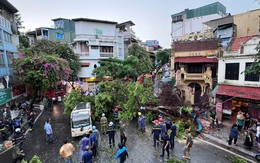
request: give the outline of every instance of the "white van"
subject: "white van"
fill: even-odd
[[[88,132],[91,128],[92,130],[91,110],[91,103],[89,102],[80,102],[82,103],[78,103],[76,107],[72,110],[71,115],[71,133],[72,137],[76,137],[81,136]]]

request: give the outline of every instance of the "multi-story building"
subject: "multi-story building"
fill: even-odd
[[[37,28],[33,31],[28,32],[25,34],[29,37],[30,43],[31,44],[38,40],[44,39],[56,42],[67,43],[72,43],[74,38],[75,38],[75,25],[73,21],[69,19],[61,18],[55,18],[57,19],[52,19],[54,22],[54,28],[46,27],[41,27]]]
[[[0,108],[4,107],[3,105],[12,100],[12,91],[10,87],[10,78],[12,74],[11,62],[11,58],[12,58],[18,44],[19,43],[17,35],[14,34],[17,33],[17,28],[15,20],[15,15],[18,11],[13,5],[6,0],[2,0],[1,2],[0,0]]]
[[[231,46],[229,46],[233,38],[238,37],[244,37],[248,36],[259,35],[260,31],[260,25],[256,25],[256,24],[260,24],[260,19],[259,17],[260,13],[260,9],[257,10],[250,11],[243,13],[234,15],[230,15],[230,14],[225,17],[217,19],[212,20],[207,22],[204,22],[204,31],[211,32],[215,33],[214,34],[215,38],[219,38],[221,39],[224,50],[226,50]]]
[[[171,15],[172,20],[171,35],[173,40],[174,40],[178,39],[184,35],[189,34],[194,34],[201,33],[203,30],[203,23],[214,19],[220,18],[226,15],[226,7],[222,4],[218,2],[216,2],[211,4],[194,9],[185,9],[184,11]]]
[[[95,82],[98,81],[93,73],[94,68],[100,66],[99,61],[104,59],[108,59],[110,57],[114,57],[120,59],[124,59],[124,40],[123,33],[120,33],[116,28],[117,22],[102,20],[93,19],[85,18],[76,18],[71,20],[75,21],[75,26],[76,36],[73,45],[75,53],[80,55],[80,61],[82,66],[81,70],[78,74],[79,79],[83,82],[81,87],[86,90],[87,89],[91,89],[95,86]]]
[[[217,84],[216,80],[217,70],[217,65],[218,61],[216,57],[220,52],[220,44],[218,39],[210,38],[212,39],[206,38],[202,38],[198,41],[197,35],[193,40],[179,41],[175,41],[172,46],[171,69],[171,76],[176,78],[176,84],[182,91],[183,98],[187,101],[191,102],[191,104],[198,104],[200,100],[201,95],[207,91],[213,88]]]
[[[126,21],[128,22],[124,22],[116,25],[117,31],[117,32],[119,35],[119,36],[123,35],[124,43],[123,45],[119,45],[119,52],[120,50],[120,49],[124,49],[124,57],[127,57],[128,55],[128,50],[129,46],[133,43],[137,43],[138,41],[135,35],[135,33],[132,28],[135,24],[131,21]],[[121,41],[117,42],[120,44]],[[121,59],[120,57],[119,59]]]
[[[245,71],[254,61],[254,57],[257,53],[256,47],[259,46],[260,36],[247,36],[245,37],[238,37],[233,40],[229,50],[224,53],[222,57],[219,58],[218,65],[219,63],[218,72],[218,86],[216,90],[216,95],[217,99],[216,110],[219,121],[222,121],[222,117],[225,115],[231,116],[231,123],[235,122],[238,110],[241,110],[246,113],[249,113],[251,117],[256,119],[260,118],[260,74],[246,74]]]

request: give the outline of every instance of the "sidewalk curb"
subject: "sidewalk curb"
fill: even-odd
[[[210,142],[201,138],[198,138],[199,140],[209,144],[217,147],[230,153],[234,155],[236,155],[250,162],[254,162],[256,163],[256,161],[252,160],[250,160],[250,159],[236,153],[225,148],[226,147],[228,147],[233,150],[238,151],[248,156],[252,157],[253,160],[256,154],[252,152],[237,146],[230,146],[224,141],[220,139],[214,137],[210,135],[203,133],[204,136],[208,139],[214,142]],[[213,143],[215,142],[221,145],[226,146],[224,147],[222,147],[216,144]]]

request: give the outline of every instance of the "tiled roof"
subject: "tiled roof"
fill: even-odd
[[[218,62],[217,58],[209,58],[200,56],[198,57],[177,57],[175,58],[175,62],[186,63],[211,63],[215,62],[213,63],[218,63]]]
[[[177,52],[194,51],[212,50],[217,50],[218,48],[219,40],[215,39],[210,39],[212,40],[203,40],[193,41],[177,42],[174,43],[174,51]]]
[[[260,102],[260,87],[251,87],[241,86],[225,85],[219,85],[219,89],[218,87],[216,94],[220,95],[224,95],[228,96],[241,98],[248,99],[259,100]]]
[[[246,36],[244,37],[238,37],[234,39],[231,45],[231,46],[230,50],[233,51],[238,51],[240,49],[240,45],[243,43],[247,42],[249,40],[253,37],[255,36]]]

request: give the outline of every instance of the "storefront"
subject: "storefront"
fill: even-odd
[[[260,117],[260,88],[258,87],[246,87],[240,86],[224,85],[220,85],[216,93],[217,97],[216,108],[217,116],[219,121],[226,119],[230,120],[230,123],[235,123],[237,114],[240,110],[245,113],[249,113],[250,117],[254,119],[259,119]]]

